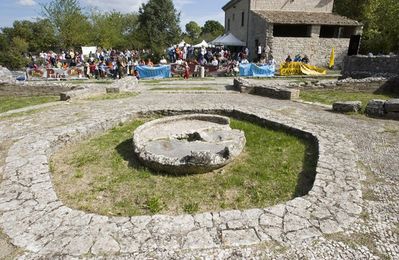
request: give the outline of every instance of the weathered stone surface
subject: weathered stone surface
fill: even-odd
[[[275,100],[236,94],[214,95],[173,94],[169,95],[151,93],[126,101],[122,100],[93,103],[71,103],[23,118],[3,119],[0,125],[0,140],[14,140],[14,144],[6,150],[4,166],[0,165],[3,180],[0,185],[0,226],[4,234],[24,251],[21,259],[88,258],[131,259],[167,259],[220,258],[301,259],[305,258],[320,259],[372,259],[378,257],[364,244],[351,248],[347,242],[321,237],[321,233],[333,233],[343,230],[343,235],[355,239],[357,234],[361,236],[367,235],[377,247],[377,251],[394,259],[399,255],[394,231],[397,220],[396,185],[395,180],[399,163],[396,153],[398,148],[396,131],[399,127],[394,122],[383,120],[359,120],[341,115],[326,112],[318,107],[285,101],[283,106],[296,111],[295,116],[287,116],[280,112],[282,102]],[[57,147],[62,146],[67,142],[80,140],[88,136],[111,128],[134,117],[137,113],[162,110],[166,112],[227,110],[251,115],[284,126],[301,130],[317,138],[319,157],[315,186],[307,196],[269,208],[254,210],[203,213],[192,216],[137,217],[127,218],[101,217],[75,210],[65,210],[61,202],[43,203],[45,192],[53,190],[50,180],[48,159]],[[357,165],[360,160],[379,178],[373,183],[372,192],[377,201],[362,199],[361,189],[368,184],[359,185],[365,174]],[[289,232],[284,232],[284,227],[262,226],[256,223],[263,211],[269,216],[285,219],[284,226],[291,220],[295,225],[288,226]],[[184,248],[186,237],[191,237],[191,245],[213,243],[216,247],[192,249]],[[102,235],[116,240],[102,243],[112,245],[109,250],[98,241]],[[282,245],[276,251],[270,243],[259,243],[270,239]],[[90,244],[95,245],[96,256],[85,253]],[[362,207],[369,218],[359,219]],[[41,199],[35,202],[33,194],[40,194]],[[225,242],[238,245],[224,247]],[[381,134],[383,127],[392,129]],[[226,230],[229,225],[239,230]],[[13,205],[3,209],[1,205]],[[239,245],[252,244],[244,247]]]
[[[277,99],[288,100],[292,100],[299,99],[300,91],[299,89],[289,89],[284,87],[280,87],[263,85],[261,86],[256,86],[255,85],[253,94]]]
[[[224,245],[227,246],[241,246],[252,245],[257,243],[260,241],[255,232],[252,228],[247,230],[226,230],[222,231],[222,240]]]
[[[187,234],[187,235],[183,243],[183,248],[186,249],[206,249],[213,248],[217,246],[214,241],[209,232],[205,229],[198,229],[200,230],[193,231]]]
[[[155,120],[145,124],[136,129],[134,133],[133,140],[134,151],[140,160],[146,165],[154,170],[172,173],[189,174],[208,172],[226,165],[231,162],[240,154],[244,147],[246,139],[244,133],[239,130],[232,130],[229,125],[229,119],[225,117],[211,115],[191,114],[193,115],[177,116]]]
[[[120,93],[120,88],[118,87],[107,87],[106,89],[106,93]]]
[[[385,111],[389,113],[392,112],[394,112],[399,113],[399,99],[392,99],[385,102]]]
[[[12,79],[14,78],[13,77],[11,73],[7,68],[3,67],[0,64],[0,83],[12,83],[16,81]]]
[[[385,113],[384,107],[385,101],[386,100],[379,100],[376,99],[369,101],[365,110],[365,113],[370,116],[377,117],[383,117]]]
[[[362,104],[361,101],[342,101],[338,102],[335,102],[333,105],[333,111],[344,113],[351,112],[359,112],[361,109]]]

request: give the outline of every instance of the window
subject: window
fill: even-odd
[[[300,25],[294,24],[274,24],[273,35],[275,37],[311,37],[311,30],[312,26],[310,25],[304,25],[298,24]]]
[[[244,26],[245,12],[242,12],[241,15],[241,26]]]
[[[343,26],[326,25],[322,25],[320,31],[320,38],[350,38],[352,34],[353,35],[354,35],[356,31],[356,27],[350,26]]]
[[[230,31],[230,19],[228,19],[227,24],[227,30]]]

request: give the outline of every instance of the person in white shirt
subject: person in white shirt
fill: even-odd
[[[216,57],[213,57],[212,63],[211,61],[212,66],[218,66],[219,64],[219,63]]]
[[[162,65],[168,64],[167,63],[167,61],[163,55],[159,63]]]

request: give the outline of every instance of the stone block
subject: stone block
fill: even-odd
[[[234,81],[233,85],[234,89],[241,92],[242,93],[248,93],[252,92],[253,88],[249,81],[245,79],[238,77],[240,78],[235,78]]]
[[[256,86],[255,89],[254,94],[257,95],[264,96],[277,99],[287,100],[291,100],[298,99],[299,97],[300,91],[297,89],[289,89],[284,87],[264,86]]]
[[[109,93],[107,94],[112,93],[120,93],[120,88],[116,87],[107,87],[106,89],[106,93]]]
[[[365,113],[370,116],[377,117],[383,117],[385,113],[384,107],[386,101],[384,100],[379,100],[375,99],[369,101],[365,110]]]
[[[359,101],[338,101],[340,102],[335,102],[333,105],[333,111],[342,113],[353,112],[359,112],[361,109],[362,103]]]
[[[399,112],[399,99],[392,99],[385,102],[385,110],[387,113],[394,112],[396,113]]]

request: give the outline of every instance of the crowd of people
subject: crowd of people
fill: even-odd
[[[128,50],[122,51],[110,49],[97,48],[96,52],[91,52],[85,55],[82,52],[71,49],[67,50],[61,50],[57,53],[53,51],[42,52],[37,56],[30,55],[31,62],[28,66],[28,70],[43,76],[45,69],[48,77],[68,74],[80,77],[97,78],[112,78],[114,79],[121,78],[125,75],[133,75],[139,78],[141,77],[135,67],[144,65],[152,67],[155,66],[151,58],[153,54],[151,50]],[[200,66],[213,67],[216,69],[223,68],[227,75],[236,75],[239,71],[239,64],[248,64],[249,51],[248,48],[236,49],[232,51],[223,47],[216,47],[208,48],[204,46],[197,48],[185,44],[182,46],[173,46],[165,50],[165,55],[160,58],[158,65],[170,65],[182,68],[184,77],[198,73]],[[276,65],[276,61],[270,56],[265,49],[258,55],[257,63],[261,64]]]

